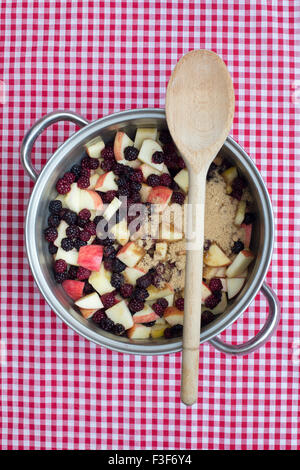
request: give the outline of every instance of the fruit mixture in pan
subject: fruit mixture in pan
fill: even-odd
[[[184,212],[188,191],[188,173],[184,161],[177,151],[168,132],[150,128],[137,128],[134,143],[124,132],[118,131],[113,142],[105,144],[100,136],[85,145],[86,155],[57,181],[56,188],[58,195],[49,205],[48,227],[43,232],[53,259],[54,278],[74,302],[74,307],[103,330],[119,335],[127,335],[130,339],[173,338],[182,335],[184,304],[185,261],[186,245],[183,228]],[[254,217],[251,195],[244,179],[240,176],[236,167],[232,166],[218,154],[207,175],[203,280],[201,292],[202,298],[202,327],[225,311],[228,300],[232,299],[240,292],[247,278],[247,270],[254,257],[250,249],[251,234]]]

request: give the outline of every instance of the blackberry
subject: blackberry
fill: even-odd
[[[75,176],[72,172],[66,172],[63,177],[64,180],[71,184],[74,182],[76,177]]]
[[[51,227],[58,227],[58,226],[60,223],[60,219],[59,215],[50,215],[48,218],[48,225]]]
[[[131,191],[140,191],[142,187],[142,184],[138,182],[132,181],[131,180],[131,184],[130,187]]]
[[[234,191],[235,190],[242,191],[247,185],[246,181],[242,178],[241,177],[236,177],[232,183],[232,187]]]
[[[144,302],[135,298],[131,299],[128,305],[128,307],[131,312],[131,313],[135,313],[141,310],[143,310],[144,306]]]
[[[90,178],[87,176],[80,176],[80,177],[77,182],[78,187],[81,189],[85,189],[89,187],[90,185]]]
[[[91,215],[91,214],[90,210],[86,209],[83,209],[79,212],[78,217],[85,220],[86,220],[86,221],[90,219]]]
[[[78,227],[83,228],[84,228],[87,222],[87,220],[80,217],[78,217],[77,222]]]
[[[165,329],[164,332],[164,336],[167,340],[168,339],[172,338],[172,331],[170,327],[169,327]]]
[[[59,215],[62,208],[62,204],[60,200],[51,200],[49,204],[49,212],[54,215]]]
[[[86,242],[89,241],[90,237],[91,237],[91,233],[85,230],[83,230],[80,232],[79,239]]]
[[[70,171],[75,175],[75,180],[79,180],[78,179],[81,175],[81,166],[76,164],[74,165],[73,165]]]
[[[111,277],[110,283],[114,288],[119,290],[122,285],[124,282],[124,278],[122,274],[120,273],[116,273],[114,272]]]
[[[138,183],[142,183],[143,181],[143,174],[141,170],[140,169],[137,169],[132,173],[131,177],[131,181],[138,182]]]
[[[79,239],[81,238],[75,238],[77,239],[73,240],[73,244],[75,249],[79,251],[79,250],[82,246],[86,246],[87,244],[87,242],[83,240]]]
[[[160,176],[155,174],[150,174],[147,179],[146,181],[149,186],[154,187],[159,186],[160,184]]]
[[[114,165],[114,161],[112,160],[110,160],[106,159],[108,160],[103,160],[100,164],[101,169],[105,172],[108,172],[112,170]]]
[[[120,186],[119,189],[119,195],[125,197],[129,197],[130,195],[130,188],[125,186]]]
[[[88,168],[81,168],[81,177],[85,177],[90,178],[90,176],[91,170]]]
[[[54,242],[56,239],[58,235],[58,233],[55,227],[49,227],[45,229],[44,232],[45,239],[49,242]]]
[[[177,168],[182,169],[184,169],[186,167],[185,162],[183,158],[179,156],[177,159],[176,164],[177,162]]]
[[[106,258],[115,258],[117,253],[117,250],[111,245],[107,245],[109,246],[105,246],[103,252],[103,256]]]
[[[146,273],[146,274],[138,278],[136,282],[137,287],[143,288],[145,289],[151,285],[152,283],[152,275],[148,273]]]
[[[107,144],[103,150],[101,152],[101,157],[106,160],[107,159],[112,159],[116,158],[114,156],[113,145],[111,144]]]
[[[245,215],[245,217],[243,223],[247,225],[248,225],[252,224],[255,220],[255,215],[253,213],[247,212]]]
[[[84,230],[90,233],[90,235],[96,235],[96,226],[94,222],[92,221],[90,221],[85,225]]]
[[[84,294],[87,295],[92,293],[96,291],[95,290],[91,284],[87,281],[85,281],[85,285],[83,291]]]
[[[92,317],[92,321],[97,324],[101,324],[100,323],[102,319],[107,317],[104,309],[99,309],[94,313]]]
[[[88,279],[91,273],[91,271],[90,270],[85,268],[81,266],[79,266],[77,272],[77,279],[81,281],[86,280]]]
[[[170,188],[174,191],[178,191],[180,188],[178,184],[173,180],[172,179],[172,184],[171,182]]]
[[[104,268],[109,271],[112,271],[113,269],[113,259],[107,258],[108,259],[104,259]]]
[[[118,194],[119,193],[115,190],[111,190],[104,193],[104,194],[102,198],[103,202],[107,204],[109,204]]]
[[[147,327],[152,327],[155,323],[155,321],[151,321],[153,322],[148,322],[142,324]]]
[[[153,305],[152,303],[152,308],[157,315],[159,315],[159,317],[162,317],[165,309],[164,309],[162,305],[156,302]]]
[[[180,205],[183,205],[185,200],[185,198],[184,194],[178,191],[174,191],[172,195],[171,200],[172,203],[176,203]]]
[[[105,317],[101,319],[99,325],[103,330],[108,332],[112,332],[114,328],[114,322],[107,317]]]
[[[176,325],[175,325],[170,328],[171,330],[171,337],[173,338],[177,337],[181,337],[183,332],[183,326],[179,324],[178,324]]]
[[[118,324],[115,324],[113,329],[113,333],[119,336],[123,335],[125,332],[125,328],[122,324],[116,323]]]
[[[148,296],[149,298],[149,294],[146,288],[136,287],[133,293],[133,297],[138,300],[143,301],[145,301]]]
[[[48,250],[51,255],[53,255],[57,253],[58,247],[56,247],[51,241],[48,246]]]
[[[239,241],[235,241],[233,247],[231,249],[232,253],[237,254],[244,249],[244,243],[242,241],[238,240]]]
[[[68,272],[68,279],[75,280],[77,279],[77,275],[78,267],[74,266],[70,266]]]
[[[116,176],[120,176],[124,174],[125,166],[125,165],[118,163],[115,161],[113,161],[111,165],[111,168],[114,173]]]
[[[163,152],[157,151],[153,153],[152,158],[152,162],[155,164],[160,164],[164,162],[164,156]]]
[[[61,241],[61,248],[66,251],[68,251],[72,250],[74,246],[74,241],[69,238],[63,238]]]
[[[126,267],[126,265],[121,261],[117,258],[116,257],[113,261],[112,268],[113,268],[113,272],[118,273],[120,273],[124,271]]]
[[[60,260],[56,260],[54,265],[54,269],[56,273],[62,273],[66,271],[67,269],[67,264],[65,260],[59,259]]]
[[[81,160],[81,167],[84,168],[88,168],[89,170],[90,166],[90,157],[87,156],[85,157]]]
[[[60,284],[61,283],[65,280],[67,279],[67,272],[65,271],[61,273],[59,272],[60,273],[56,273],[54,274],[55,280],[56,282]]]
[[[215,294],[215,292],[217,292],[221,291],[223,286],[221,280],[217,278],[212,278],[209,283],[209,287],[211,291]]]
[[[74,225],[71,225],[67,227],[66,232],[67,237],[70,238],[75,239],[73,238],[78,238],[80,234],[80,230],[78,226]]]
[[[77,219],[77,214],[75,212],[68,209],[67,208],[62,217],[62,219],[69,225],[76,225]]]
[[[216,307],[220,300],[216,295],[213,294],[206,298],[205,302],[205,306],[209,309],[212,309]]]
[[[178,298],[175,302],[175,305],[178,310],[183,311],[184,311],[184,298],[180,297],[182,298]]]
[[[164,308],[164,311],[168,306],[168,301],[166,299],[162,298],[159,299],[155,302],[160,305]]]
[[[96,158],[90,158],[89,167],[92,170],[96,170],[99,166],[99,160]]]
[[[171,187],[173,181],[171,177],[168,173],[164,173],[160,175],[160,185],[168,187]]]
[[[113,291],[114,292],[107,293],[101,296],[101,300],[105,309],[111,308],[116,302],[115,296],[115,292]]]
[[[233,189],[231,193],[230,192],[230,196],[238,200],[239,201],[241,200],[243,193],[244,192],[240,189]]]
[[[128,298],[132,296],[133,291],[134,287],[130,284],[126,283],[120,287],[120,294],[121,294],[123,298]]]
[[[130,198],[133,204],[134,203],[140,203],[141,201],[141,196],[139,192],[138,192],[139,190],[132,192],[131,190],[130,194]]]
[[[129,146],[125,148],[124,153],[124,158],[128,161],[132,161],[136,160],[139,152],[138,149],[133,146]]]
[[[202,327],[206,325],[212,321],[215,317],[215,315],[211,312],[208,310],[204,311],[203,311],[201,315],[201,327]]]
[[[58,193],[63,195],[68,193],[70,191],[71,187],[70,183],[62,178],[58,180],[56,184],[56,189]]]
[[[97,227],[97,224],[103,220],[105,218],[102,216],[96,216],[93,220],[94,223]]]

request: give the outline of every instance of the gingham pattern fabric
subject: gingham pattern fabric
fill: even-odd
[[[296,129],[300,95],[296,46],[299,52],[299,2],[295,1],[164,1],[14,1],[4,0],[0,3],[1,157],[1,324],[0,445],[3,449],[299,449],[299,364],[300,356],[299,289],[299,163],[296,158],[297,142]],[[20,166],[19,149],[24,134],[39,117],[55,109],[71,109],[92,120],[115,111],[144,107],[164,107],[167,80],[178,58],[188,51],[197,48],[212,49],[221,55],[228,65],[235,86],[236,106],[232,135],[252,156],[268,187],[272,200],[276,222],[276,240],[272,263],[267,278],[282,302],[282,318],[277,332],[268,344],[247,357],[229,357],[204,344],[200,351],[199,398],[197,405],[187,408],[180,403],[180,353],[156,357],[132,356],[109,351],[88,342],[63,324],[49,308],[34,283],[25,255],[23,232],[25,211],[33,185]],[[266,301],[259,294],[254,303],[236,323],[220,336],[228,342],[241,343],[254,335],[264,323],[267,311]],[[51,154],[75,129],[70,124],[59,124],[46,131],[36,143],[33,155],[36,168],[40,169]]]

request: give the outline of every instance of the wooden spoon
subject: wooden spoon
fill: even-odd
[[[198,385],[199,352],[201,317],[201,294],[203,259],[204,216],[205,202],[206,175],[209,167],[228,136],[232,123],[234,111],[234,91],[230,75],[223,61],[216,53],[206,50],[195,50],[188,53],[180,59],[175,68],[168,84],[166,98],[166,114],[168,126],[173,139],[179,151],[184,158],[189,172],[189,193],[188,197],[189,205],[188,217],[185,298],[181,390],[181,399],[187,405],[191,405],[197,401]],[[195,235],[189,243],[191,229]]]

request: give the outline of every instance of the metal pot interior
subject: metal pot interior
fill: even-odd
[[[45,166],[36,183],[29,203],[26,224],[26,241],[27,251],[32,271],[36,281],[43,295],[53,310],[57,313],[60,318],[77,332],[93,342],[118,351],[139,354],[160,354],[171,353],[181,350],[182,344],[181,339],[165,340],[164,338],[155,340],[138,340],[132,341],[125,337],[119,338],[100,329],[90,320],[86,320],[72,308],[70,300],[61,287],[54,280],[51,267],[52,260],[42,234],[47,222],[49,201],[55,197],[55,184],[57,180],[64,172],[81,159],[84,154],[83,145],[98,134],[102,136],[105,142],[111,141],[114,137],[116,130],[121,129],[133,137],[137,126],[144,127],[156,126],[160,129],[166,128],[164,110],[137,110],[112,115],[94,122],[74,134],[58,149]],[[238,167],[241,173],[248,182],[255,201],[257,216],[254,227],[251,248],[257,256],[255,262],[251,267],[249,277],[243,289],[235,299],[229,302],[226,312],[218,317],[211,323],[203,328],[201,332],[201,342],[205,342],[222,331],[239,317],[257,293],[265,276],[270,260],[273,238],[272,213],[269,198],[263,182],[257,170],[252,161],[247,154],[229,137],[221,151],[224,156]]]

